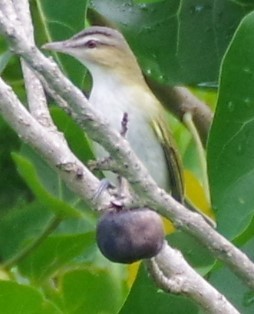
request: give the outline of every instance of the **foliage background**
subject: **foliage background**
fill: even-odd
[[[254,258],[253,219],[254,204],[253,189],[254,174],[253,170],[254,150],[253,122],[254,108],[254,38],[253,34],[254,24],[253,1],[203,0],[161,1],[95,0],[91,1],[65,0],[34,0],[30,2],[35,30],[35,38],[38,46],[49,41],[66,39],[86,26],[95,18],[91,9],[95,10],[119,27],[130,43],[145,73],[161,82],[173,85],[188,85],[213,108],[216,103],[216,112],[207,147],[208,169],[213,209],[217,218],[218,230]],[[99,253],[95,243],[95,229],[98,215],[90,210],[83,201],[67,189],[63,183],[35,152],[21,142],[18,136],[1,119],[0,124],[0,259],[3,265],[0,275],[0,307],[6,313],[51,313],[112,313],[164,313],[170,309],[171,313],[198,313],[199,307],[186,298],[166,294],[156,288],[142,265],[136,278],[137,264],[127,267],[109,262]],[[233,302],[241,313],[254,313],[253,294],[231,273],[223,266],[215,261],[206,249],[191,238],[179,232],[168,235],[170,243],[181,249],[190,263]],[[65,135],[71,148],[84,163],[93,157],[87,140],[77,125],[51,102],[51,112],[57,126]],[[25,90],[18,58],[11,54],[3,38],[0,38],[0,70],[3,77],[14,89],[22,101],[26,102]],[[200,181],[199,166],[194,145],[189,134],[179,122],[169,117],[181,151],[186,169],[192,173],[191,177],[197,187]],[[54,55],[62,69],[76,85],[87,90],[91,84],[89,76],[76,61],[67,56]],[[196,187],[190,193],[196,194]]]

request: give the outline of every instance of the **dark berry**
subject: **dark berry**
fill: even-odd
[[[106,212],[101,218],[97,226],[97,230],[96,237],[98,246],[103,255],[113,262],[124,263],[132,263],[139,260],[153,257],[159,252],[163,244],[164,236],[162,220],[158,214],[151,210],[146,208],[134,209]]]

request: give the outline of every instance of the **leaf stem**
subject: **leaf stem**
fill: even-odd
[[[200,163],[202,174],[202,179],[204,188],[209,204],[211,204],[210,191],[209,186],[209,182],[207,174],[207,169],[206,154],[201,141],[199,134],[193,121],[193,118],[191,113],[190,112],[186,112],[183,117],[183,120],[186,126],[190,132],[196,145],[198,156]]]

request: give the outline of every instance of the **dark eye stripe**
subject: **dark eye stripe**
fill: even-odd
[[[69,47],[76,48],[80,48],[84,47],[89,48],[95,48],[99,46],[115,46],[112,44],[108,43],[97,40],[92,39],[88,40],[85,38],[81,38],[86,40],[81,40],[80,38],[79,42],[77,39],[71,41],[73,42],[69,43]]]

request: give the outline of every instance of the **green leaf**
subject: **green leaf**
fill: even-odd
[[[23,181],[19,176],[14,163],[12,159],[11,161],[10,155],[13,150],[19,149],[20,141],[18,137],[11,128],[7,125],[5,121],[0,116],[0,141],[1,145],[0,150],[0,171],[1,175],[0,184],[0,222],[1,220],[1,215],[8,209],[20,202],[24,200],[31,199],[31,194],[29,190]]]
[[[165,1],[163,0],[134,0],[134,3],[141,3],[139,4],[146,3],[151,3]]]
[[[86,163],[88,161],[95,158],[90,145],[89,141],[86,137],[83,130],[75,123],[71,117],[67,115],[64,111],[54,106],[51,110],[51,114],[54,121],[59,131],[62,131],[71,149],[80,160]]]
[[[128,0],[110,0],[106,1],[96,0],[92,0],[90,5],[94,8],[101,14],[117,25],[123,31],[146,73],[172,84],[195,84],[210,85],[217,81],[221,59],[234,32],[243,16],[250,12],[254,7],[253,1],[247,6],[237,1],[219,0],[221,1],[205,0],[186,0],[180,1],[170,0],[153,3],[144,3],[138,4]]]
[[[20,154],[31,162],[35,168],[37,175],[45,188],[52,194],[57,198],[61,199],[65,201],[70,204],[76,204],[80,202],[80,197],[70,190],[61,179],[59,174],[55,170],[49,166],[47,162],[35,151],[30,147],[23,143],[20,149]]]
[[[15,283],[16,282],[4,281],[0,281],[0,308],[2,313],[7,314],[52,314],[64,314],[54,306],[54,304],[44,299],[42,295],[38,291],[33,288]]]
[[[168,242],[175,248],[179,249],[182,253],[189,264],[197,271],[202,275],[206,275],[214,265],[215,260],[210,251],[194,238],[192,236],[180,231],[177,231],[167,237]]]
[[[147,270],[142,266],[139,271],[138,275],[134,283],[126,301],[124,305],[119,314],[138,314],[142,313],[151,314],[162,314],[169,313],[186,314],[186,313],[190,314],[199,313],[198,308],[195,304],[186,298],[181,296],[176,296],[172,294],[165,293],[158,289],[152,279],[148,277]]]
[[[212,202],[216,213],[218,225],[218,230],[228,237],[233,238],[242,233],[246,228],[252,219],[254,212],[254,200],[253,196],[254,176],[254,165],[253,161],[254,143],[254,124],[253,120],[254,112],[254,79],[254,61],[253,57],[254,45],[253,28],[254,30],[254,13],[250,13],[243,21],[239,27],[231,43],[225,56],[221,71],[221,78],[220,82],[218,102],[213,124],[208,145],[208,167],[210,182]]]
[[[213,271],[209,277],[209,282],[219,290],[222,294],[226,296],[229,301],[233,303],[233,305],[237,308],[240,313],[248,314],[252,314],[254,311],[254,291],[248,288],[246,284],[243,283],[241,279],[237,278],[235,274],[231,272],[225,267],[221,267],[215,271]],[[254,257],[254,239],[250,240],[243,248],[241,248],[243,252],[247,254],[253,261]]]
[[[13,54],[8,50],[9,51],[7,51],[4,53],[0,55],[0,75],[3,72],[7,65],[9,61]]]
[[[90,267],[87,269],[83,269],[73,270],[65,274],[61,283],[61,291],[63,298],[63,302],[68,313],[77,314],[81,314],[85,313],[94,314],[102,313],[107,314],[112,314],[117,313],[123,301],[123,297],[125,296],[125,290],[119,276],[116,277],[106,271],[106,270],[94,267]],[[119,269],[119,265],[115,265],[118,269]]]
[[[19,269],[22,274],[30,278],[34,282],[40,282],[44,280],[65,266],[69,265],[73,260],[88,252],[90,247],[94,245],[95,241],[95,237],[93,232],[83,234],[65,235],[54,235],[50,236],[26,258],[19,264]]]
[[[48,210],[43,205],[38,202],[32,202],[32,203],[14,208],[6,213],[0,220],[0,252],[1,260],[4,261],[10,259],[26,246],[28,241],[37,237],[40,232],[45,228],[49,221],[52,217],[52,213]]]
[[[81,212],[72,207],[68,204],[60,199],[56,198],[49,192],[47,190],[38,176],[36,172],[35,166],[26,158],[19,154],[13,153],[12,155],[18,168],[20,174],[27,184],[33,193],[41,203],[56,214],[63,218],[70,217],[82,217]]]

